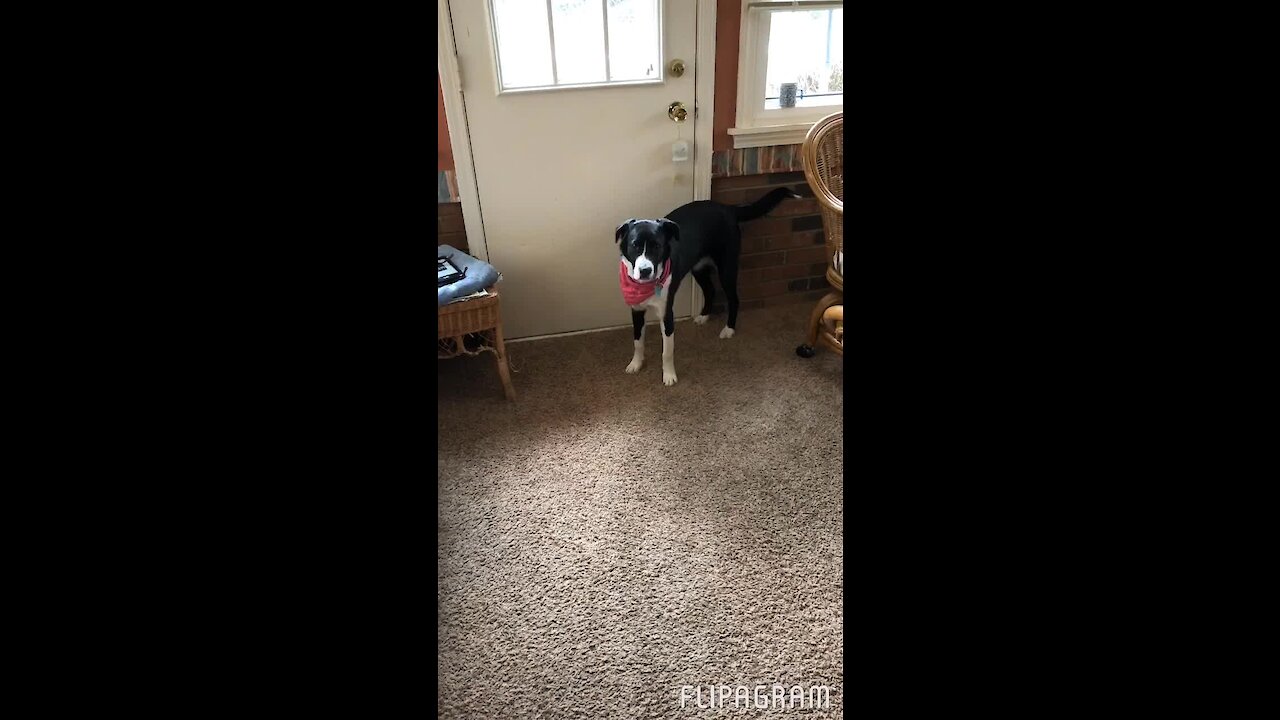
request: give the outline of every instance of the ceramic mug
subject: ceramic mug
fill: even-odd
[[[787,108],[795,107],[797,96],[797,83],[782,83],[780,87],[779,103],[780,107]]]

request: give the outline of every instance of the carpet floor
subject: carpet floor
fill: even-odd
[[[842,429],[843,359],[822,348],[808,361],[795,355],[811,305],[793,305],[741,312],[736,338],[719,340],[723,314],[701,326],[679,321],[676,332],[677,385],[661,385],[661,337],[656,324],[646,330],[647,364],[636,376],[623,373],[633,353],[630,329],[509,344],[517,401],[505,401],[491,354],[438,362],[438,716],[442,718],[705,718],[741,715],[754,718],[843,717]],[[768,707],[761,709],[736,688],[767,685]],[[801,687],[809,705],[790,696],[776,707],[773,686]],[[813,709],[814,686],[830,687],[828,708]],[[726,693],[725,706],[707,707]]]

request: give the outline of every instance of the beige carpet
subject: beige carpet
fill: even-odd
[[[779,718],[843,716],[842,428],[843,360],[823,349],[810,361],[795,356],[809,304],[741,311],[737,337],[720,341],[723,313],[704,326],[679,321],[676,334],[677,385],[662,386],[658,327],[648,327],[646,367],[636,376],[622,372],[633,354],[630,329],[509,345],[518,401],[504,400],[491,354],[438,363],[438,715],[442,718]],[[829,709],[759,707],[737,695],[737,686],[775,685],[830,688]],[[710,708],[711,685],[729,687],[728,693],[727,706]],[[703,686],[699,710],[691,687]]]

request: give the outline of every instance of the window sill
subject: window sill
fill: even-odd
[[[730,128],[727,132],[732,136],[734,149],[782,145],[801,144],[815,122],[806,122],[781,125],[741,128]]]

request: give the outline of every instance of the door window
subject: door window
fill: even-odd
[[[494,32],[499,92],[541,90],[561,88],[621,84],[656,83],[662,81],[661,20],[661,0],[488,0]]]

